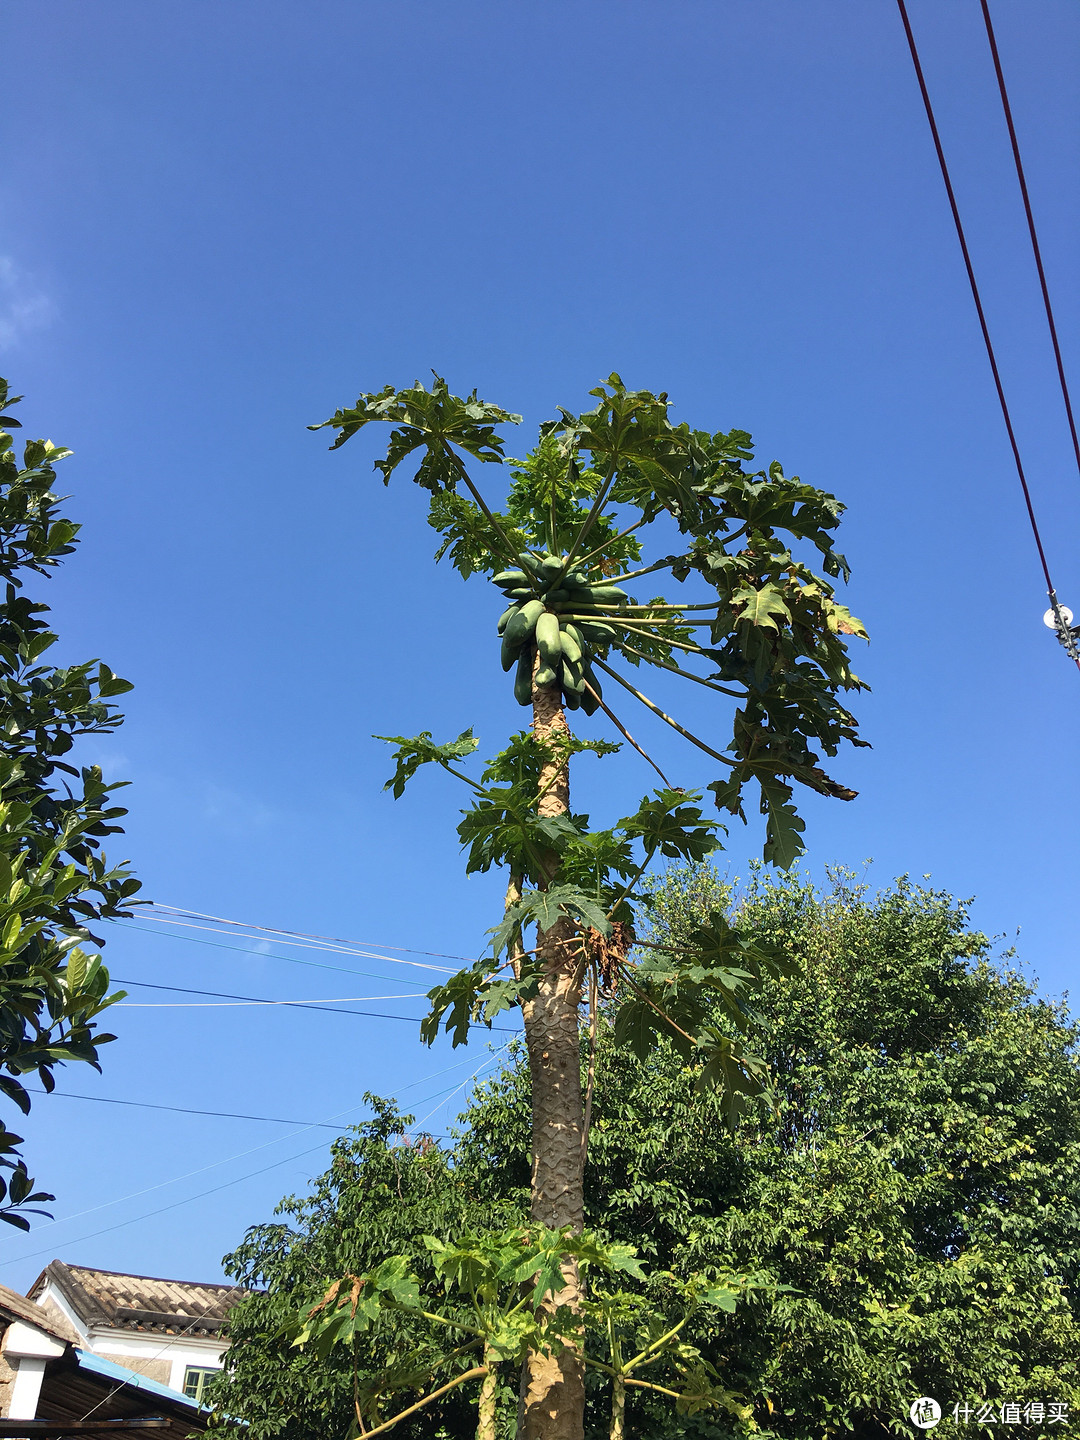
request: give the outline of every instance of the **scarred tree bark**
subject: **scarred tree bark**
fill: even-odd
[[[580,984],[572,923],[562,920],[539,936],[537,950],[543,973],[538,994],[523,1006],[532,1095],[532,1220],[547,1227],[583,1229],[583,1109],[580,1068],[579,1027]],[[559,1355],[529,1354],[523,1371],[521,1436],[526,1440],[582,1440],[585,1396],[584,1365],[580,1350],[567,1348]],[[558,687],[533,687],[533,734],[541,743],[569,732]],[[539,813],[546,818],[569,811],[569,775],[566,762],[551,758],[541,769]],[[564,1266],[564,1287],[554,1298],[554,1303],[579,1307],[583,1292],[576,1264]],[[558,857],[551,855],[545,867],[549,883],[557,877]]]

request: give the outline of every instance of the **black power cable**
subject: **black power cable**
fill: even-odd
[[[984,20],[1025,212],[1033,254],[1037,270],[1065,408],[1078,470],[1080,473],[1080,443],[1062,356],[1058,335],[1022,160],[1002,66],[987,0],[980,0]]]
[[[176,993],[192,994],[206,997],[247,1002],[268,1008],[289,1009],[308,1009],[326,1013],[337,1013],[364,1017],[403,1021],[419,1025],[423,1017],[409,1017],[378,1012],[359,1011],[329,1004],[313,1002],[283,1002],[225,992],[216,992],[144,982],[125,981],[117,977],[111,977],[113,983],[120,986],[132,986],[138,988],[148,988]],[[514,1029],[494,1025],[487,1028],[503,1033],[516,1034]]]
[[[896,0],[901,18],[945,187],[999,402],[1047,589],[1059,639],[1079,670],[1080,653],[1056,595],[1001,377],[950,174],[905,0]]]

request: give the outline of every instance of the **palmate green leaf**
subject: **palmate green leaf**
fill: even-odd
[[[538,880],[543,873],[543,859],[549,853],[561,854],[569,843],[579,836],[579,817],[560,816],[540,817],[533,808],[526,808],[519,787],[489,787],[480,794],[472,807],[464,812],[457,834],[468,851],[466,873],[486,872],[493,864],[503,864],[531,879]]]
[[[527,891],[518,902],[506,909],[502,923],[492,930],[494,952],[497,957],[510,947],[522,926],[535,924],[539,932],[546,932],[563,917],[577,920],[605,935],[610,933],[610,923],[601,905],[591,896],[573,886],[565,885],[554,885],[543,891]]]
[[[635,813],[619,821],[617,826],[630,840],[639,840],[649,853],[659,853],[669,858],[700,860],[720,845],[715,831],[721,828],[715,821],[704,820],[702,810],[692,802],[701,798],[700,793],[665,787],[653,792],[655,798],[644,798]]]
[[[764,858],[782,869],[789,869],[806,848],[801,836],[806,826],[791,802],[792,788],[775,779],[759,776],[762,798],[761,809],[768,816]]]
[[[428,524],[444,537],[435,554],[436,563],[449,553],[453,565],[465,579],[476,573],[488,573],[503,568],[505,541],[493,531],[491,523],[474,501],[451,489],[440,489],[432,494],[429,505]],[[530,538],[515,526],[511,519],[496,512],[494,518],[513,545],[523,550],[530,542]]]
[[[475,391],[465,399],[451,394],[444,379],[436,375],[430,392],[418,380],[411,388],[398,390],[389,385],[380,392],[361,395],[355,406],[338,410],[329,420],[307,427],[313,431],[329,426],[340,432],[330,448],[337,449],[361,429],[373,421],[394,424],[385,459],[374,462],[387,484],[398,465],[413,452],[423,449],[424,453],[414,477],[417,483],[428,490],[453,489],[461,477],[447,446],[456,445],[480,461],[501,462],[504,454],[502,440],[494,427],[504,423],[519,424],[521,417],[479,399]]]
[[[746,1049],[739,1038],[724,1034],[713,1027],[698,1043],[704,1062],[696,1081],[698,1091],[714,1090],[721,1095],[724,1121],[732,1129],[745,1112],[748,1099],[762,1095],[772,1097],[772,1076],[766,1061]]]
[[[738,622],[749,623],[760,628],[777,629],[777,618],[784,622],[790,618],[790,610],[779,588],[771,583],[758,588],[744,586],[735,591],[731,598],[732,605],[738,608]]]
[[[533,997],[537,988],[537,976],[526,966],[519,977],[494,978],[500,968],[497,959],[487,958],[459,972],[429,992],[430,1010],[421,1023],[421,1039],[430,1046],[438,1038],[441,1026],[445,1033],[451,1035],[454,1048],[467,1043],[470,1026],[474,1023],[483,1023],[489,1027],[497,1014]]]
[[[447,769],[451,761],[463,758],[474,752],[479,744],[470,728],[460,734],[456,740],[439,745],[434,742],[430,731],[411,737],[377,735],[372,737],[399,746],[394,755],[396,766],[395,773],[382,788],[392,790],[395,799],[400,798],[407,783],[422,764],[436,763]]]
[[[565,882],[597,897],[606,896],[612,889],[612,877],[618,876],[622,881],[630,880],[640,869],[634,858],[631,840],[613,829],[591,831],[584,833],[580,830],[562,852],[561,875]]]
[[[375,1290],[383,1293],[399,1305],[415,1308],[419,1302],[419,1285],[417,1279],[411,1272],[409,1259],[405,1255],[390,1256],[368,1277],[369,1283]]]
[[[679,949],[678,958],[691,972],[700,966],[707,971],[733,965],[741,966],[756,979],[765,974],[777,978],[795,973],[796,963],[775,945],[771,945],[761,937],[732,924],[720,910],[711,909],[704,923],[694,926],[686,935],[684,948]]]

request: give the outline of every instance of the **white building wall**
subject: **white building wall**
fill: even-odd
[[[39,1304],[51,1299],[68,1319],[82,1339],[83,1348],[115,1360],[122,1365],[125,1357],[141,1360],[160,1360],[168,1363],[170,1368],[169,1379],[164,1383],[182,1394],[186,1369],[190,1366],[208,1369],[220,1369],[227,1343],[218,1337],[187,1335],[163,1335],[102,1326],[87,1326],[75,1313],[70,1304],[53,1283],[49,1282],[42,1293]]]

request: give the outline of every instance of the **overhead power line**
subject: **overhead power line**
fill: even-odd
[[[226,950],[257,959],[270,959],[287,963],[391,983],[417,983],[413,976],[397,978],[386,976],[299,958],[294,956],[269,953],[248,948],[176,933],[170,930],[117,921],[113,922],[122,930],[135,930],[162,938],[174,939],[182,943],[199,945]]]
[[[1026,475],[1005,392],[941,138],[905,1],[897,0],[898,7],[948,199],[998,399],[1014,460],[1030,525],[1044,576],[1058,637],[1072,660],[1080,670],[1080,653],[1066,616],[1057,598],[1034,508]]]
[[[300,1126],[304,1129],[326,1128],[342,1134],[355,1127],[334,1125],[326,1122],[308,1122],[278,1117],[270,1117],[232,1112],[220,1112],[112,1097],[93,1096],[58,1090],[46,1091],[42,1089],[31,1088],[29,1093],[42,1096],[55,1096],[63,1098],[211,1118],[223,1118]],[[400,1087],[394,1092],[395,1098],[405,1093],[468,1063],[466,1059]],[[503,1045],[495,1054],[496,1056],[508,1047]],[[424,1103],[435,1096],[429,1096],[418,1103]],[[449,1092],[435,1092],[444,1095]]]
[[[1080,443],[1055,320],[1022,159],[988,1],[980,0],[984,20],[1025,212],[1033,254],[1037,270],[1066,413],[1077,467],[1080,473]]]
[[[298,944],[306,948],[332,949],[347,953],[430,969],[444,969],[440,967],[419,965],[415,962],[403,961],[359,947],[373,946],[375,950],[393,950],[405,954],[418,954],[433,958],[445,958],[468,964],[474,963],[475,958],[392,945],[377,946],[372,942],[354,941],[303,932],[298,932],[215,916],[155,901],[147,908],[163,912],[159,915],[147,914],[147,918],[178,924],[190,921],[209,921],[232,929],[253,930],[260,935],[280,937],[279,943]]]
[[[163,1214],[187,1204],[206,1198],[225,1189],[261,1175],[273,1169],[300,1159],[324,1149],[325,1141],[300,1153],[272,1163],[255,1171],[217,1185],[210,1189],[182,1199],[148,1213],[125,1220],[65,1243],[70,1246],[81,1244],[86,1241],[142,1221]],[[491,1055],[460,1085],[452,1088],[449,1093],[451,1096],[464,1088],[473,1080],[477,1078],[482,1070],[496,1061],[512,1042],[509,1042]],[[46,1254],[51,1253],[54,1247],[50,1246],[38,1251],[7,1259],[0,1264],[14,1264]],[[148,1189],[160,1189],[169,1184],[178,1183],[177,1181],[169,1181]],[[122,1199],[94,1208],[98,1209],[107,1208],[114,1204],[122,1203]],[[229,1161],[220,1161],[211,1166],[203,1167],[204,1170],[211,1169]],[[415,1133],[419,1126],[410,1127],[410,1133]],[[280,1143],[281,1139],[291,1138],[287,1136],[268,1144]],[[63,1223],[63,1221],[52,1221],[45,1224],[56,1224]],[[137,1196],[126,1196],[123,1200],[135,1198]],[[177,1179],[183,1179],[190,1178],[190,1174]],[[255,1148],[257,1149],[269,1148],[264,1145]],[[310,1125],[303,1128],[307,1129],[315,1128]],[[137,1194],[144,1194],[149,1192],[145,1190]],[[92,1213],[91,1211],[80,1212],[81,1214]],[[254,1153],[253,1151],[242,1152],[246,1154]],[[66,1219],[78,1218],[75,1215]],[[242,1158],[239,1156],[235,1156],[231,1159]],[[196,1171],[189,1174],[203,1173]],[[343,1111],[338,1114],[348,1113]],[[436,1110],[441,1107],[437,1105]],[[326,1122],[315,1122],[321,1124]],[[429,1113],[434,1114],[434,1110]],[[421,1120],[421,1125],[425,1122]],[[331,1119],[336,1117],[327,1117]]]
[[[57,1090],[49,1091],[31,1089],[30,1094],[57,1096],[63,1098],[202,1117],[222,1118],[299,1126],[305,1128],[325,1128],[340,1133],[346,1133],[351,1127],[328,1124],[324,1122],[305,1122],[297,1120],[229,1112],[220,1112],[109,1097],[91,1096]]]
[[[411,992],[411,993],[380,996],[374,995],[329,998],[325,1001],[313,998],[302,1000],[283,999],[202,1001],[190,1002],[138,1002],[120,1001],[115,1008],[168,1008],[172,1009],[217,1008],[231,1008],[257,1006],[277,1006],[306,1008],[362,1001],[374,1002],[404,998],[426,998],[426,992]]]
[[[364,1017],[402,1021],[419,1025],[421,1017],[344,1009],[339,1006],[323,1002],[307,1001],[278,1002],[259,997],[251,997],[224,992],[213,992],[185,987],[178,987],[143,981],[133,981],[112,977],[115,985],[148,988],[174,993],[181,993],[261,1005],[286,1004],[293,1009],[311,1009],[323,1013],[337,1013]],[[507,1027],[491,1026],[491,1030],[515,1034],[519,1033]]]
[[[268,1003],[258,997],[251,997],[223,992],[213,992],[197,989],[164,985],[148,982],[138,982],[112,977],[115,985],[148,988],[169,992],[197,995],[226,1000],[262,1003]],[[420,1024],[420,1017],[361,1011],[311,1002],[291,1002],[290,1008],[317,1010],[321,1013],[337,1013],[364,1017],[403,1021],[415,1024]]]

